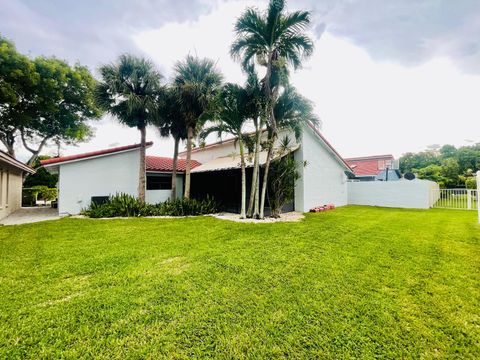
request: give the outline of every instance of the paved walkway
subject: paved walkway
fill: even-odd
[[[0,224],[5,225],[14,225],[30,223],[38,222],[48,220],[53,220],[61,218],[58,214],[58,209],[54,209],[49,207],[32,207],[30,208],[22,208],[16,211],[0,221]]]

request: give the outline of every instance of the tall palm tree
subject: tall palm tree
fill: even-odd
[[[234,30],[237,37],[231,47],[231,55],[236,59],[241,61],[243,66],[256,61],[267,69],[262,81],[265,95],[267,100],[265,111],[268,117],[269,137],[267,144],[268,152],[263,181],[260,209],[260,218],[264,217],[265,196],[268,179],[268,172],[274,144],[278,135],[276,119],[273,109],[280,93],[280,88],[288,74],[286,67],[290,66],[296,69],[300,67],[303,59],[310,56],[313,51],[313,41],[304,33],[310,23],[310,13],[306,11],[296,11],[288,14],[285,9],[285,0],[270,0],[266,13],[254,8],[248,8],[237,20]]]
[[[172,174],[171,193],[171,200],[175,200],[177,195],[177,170],[179,146],[180,141],[187,139],[187,134],[183,114],[180,108],[180,99],[178,93],[174,87],[168,87],[164,93],[161,99],[158,111],[158,115],[155,124],[157,126],[161,136],[166,137],[172,136],[174,140],[174,149]]]
[[[139,180],[138,196],[141,201],[145,201],[145,193],[146,173],[145,160],[146,126],[153,121],[157,111],[158,97],[162,90],[161,83],[162,76],[156,69],[152,62],[143,58],[128,54],[122,54],[117,61],[118,62],[101,66],[99,70],[102,78],[96,90],[95,98],[98,106],[115,117],[122,123],[130,127],[135,127],[139,130],[141,135],[140,148],[140,157]]]
[[[262,111],[264,108],[265,98],[262,90],[262,86],[255,68],[253,64],[246,65],[245,71],[247,75],[247,80],[245,86],[249,101],[248,104],[249,111],[255,130],[253,149],[254,155],[253,174],[252,172],[251,188],[247,213],[247,217],[252,218],[259,218],[259,158],[261,143],[261,138],[265,123],[265,117]]]
[[[188,55],[185,60],[176,63],[174,69],[175,73],[174,80],[174,85],[179,96],[180,106],[185,122],[187,133],[187,154],[185,176],[185,189],[184,198],[190,198],[190,178],[192,145],[193,139],[197,132],[200,124],[200,118],[204,112],[208,110],[222,82],[223,78],[221,74],[216,68],[215,62],[206,58],[201,59],[195,56]]]
[[[243,129],[246,122],[250,119],[252,115],[250,105],[250,99],[247,90],[236,84],[228,83],[222,89],[217,99],[213,112],[205,115],[208,120],[213,120],[213,124],[202,131],[200,137],[204,139],[210,134],[216,133],[220,139],[224,133],[232,134],[236,137],[239,146],[241,169],[241,205],[240,218],[246,218],[246,180],[245,147]]]

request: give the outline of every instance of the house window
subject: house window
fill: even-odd
[[[171,190],[171,175],[148,175],[147,178],[147,190]]]

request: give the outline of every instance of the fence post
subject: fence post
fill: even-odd
[[[467,190],[467,209],[470,210],[472,209],[472,190],[468,189]]]
[[[476,186],[477,184],[476,200],[478,215],[478,221],[480,225],[480,169],[476,174]]]

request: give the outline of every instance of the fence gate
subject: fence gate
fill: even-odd
[[[478,210],[479,197],[479,191],[474,189],[431,189],[431,202],[434,208],[460,209],[467,210]]]

